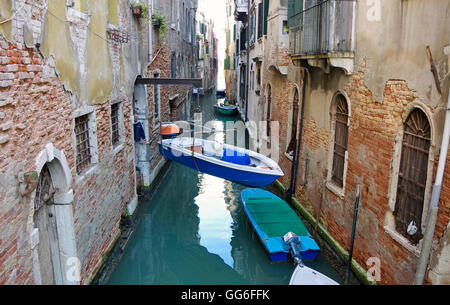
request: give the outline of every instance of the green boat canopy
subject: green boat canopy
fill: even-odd
[[[292,232],[299,236],[309,236],[309,234],[303,223],[299,221],[299,217],[290,207],[286,202],[280,199],[268,197],[259,197],[257,198],[247,198],[246,206],[262,229],[269,237],[277,237],[282,236],[288,232]]]

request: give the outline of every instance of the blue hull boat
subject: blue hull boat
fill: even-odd
[[[160,153],[166,158],[178,162],[195,170],[247,186],[256,187],[263,187],[270,184],[284,174],[276,162],[269,158],[261,154],[241,148],[229,145],[201,139],[195,139],[187,137],[183,138],[179,138],[162,140],[159,144]]]
[[[241,200],[243,204],[244,210],[249,219],[251,224],[263,245],[271,260],[275,262],[283,262],[288,260],[291,247],[283,240],[283,236],[287,233],[292,232],[300,238],[300,251],[302,260],[312,260],[319,254],[320,248],[312,238],[299,217],[286,202],[273,194],[267,191],[259,189],[245,189],[241,194]]]

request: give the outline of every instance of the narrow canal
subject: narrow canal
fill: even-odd
[[[294,269],[293,264],[277,264],[271,263],[257,237],[253,232],[239,200],[240,192],[246,187],[218,178],[197,172],[172,161],[151,199],[141,200],[137,217],[137,224],[119,262],[107,280],[107,284],[157,284],[177,285],[182,284],[220,285],[241,284],[274,285],[287,285]],[[204,122],[214,120],[217,129],[224,126],[227,119],[214,114],[215,94],[208,94],[200,100]],[[305,263],[342,284],[342,279],[332,266],[325,254],[321,254],[312,262]],[[265,188],[281,196],[273,187]],[[225,138],[224,133],[219,133],[215,136]]]

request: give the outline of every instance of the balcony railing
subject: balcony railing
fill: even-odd
[[[351,0],[326,0],[321,2],[317,1],[306,1],[306,6],[304,10],[290,17],[290,38],[290,52],[291,56],[308,56],[340,54],[346,54],[354,52],[354,29],[355,7],[356,2]]]

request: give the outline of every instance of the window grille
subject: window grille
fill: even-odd
[[[75,132],[76,138],[77,158],[77,162],[76,167],[78,175],[86,168],[91,164],[91,152],[89,134],[89,116],[90,115],[86,114],[75,119]]]
[[[119,115],[120,105],[121,104],[118,103],[111,105],[111,120],[112,138],[112,142],[113,146],[115,146],[120,142],[120,138],[119,119]]]
[[[396,225],[396,230],[403,235],[413,243],[417,244],[422,237],[421,227],[421,223],[428,170],[428,164],[431,139],[431,129],[426,115],[420,110],[416,108],[409,116],[404,125],[404,132],[399,175],[398,179],[396,205],[394,213]],[[407,231],[410,224],[414,224],[418,230],[414,234],[410,235]]]

